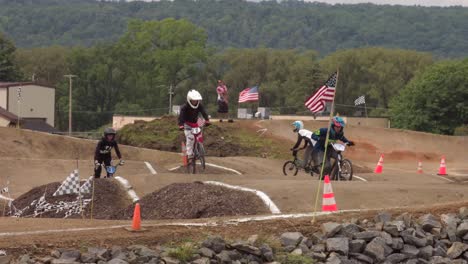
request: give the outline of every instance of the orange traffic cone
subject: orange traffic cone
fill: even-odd
[[[381,174],[383,171],[383,159],[384,155],[382,153],[380,157],[380,158],[376,167],[374,171],[374,173],[379,174]]]
[[[322,211],[327,211],[332,212],[337,211],[337,207],[329,177],[327,174],[324,179],[324,189],[323,194]]]
[[[134,232],[138,232],[145,231],[145,229],[141,228],[141,219],[140,208],[140,204],[138,203],[136,203],[133,216],[132,224],[131,228],[125,228],[129,231]]]
[[[420,174],[424,173],[423,172],[422,166],[422,162],[420,160],[418,163],[417,173]]]
[[[439,171],[437,175],[445,176],[447,175],[446,170],[446,165],[445,156],[442,156],[440,164]]]
[[[187,166],[188,162],[188,160],[186,148],[185,142],[182,141],[181,146],[182,151],[182,155],[183,165],[186,166]]]

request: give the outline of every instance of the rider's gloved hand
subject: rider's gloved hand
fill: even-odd
[[[207,127],[211,125],[211,122],[210,121],[206,121],[205,124],[206,128]]]
[[[184,126],[179,126],[179,130],[182,131],[184,130]]]
[[[94,163],[96,166],[99,166],[100,164],[98,160],[95,160]]]
[[[352,141],[348,141],[348,146],[353,146],[356,144]]]

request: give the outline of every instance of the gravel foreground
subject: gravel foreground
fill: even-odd
[[[199,243],[189,242],[176,245],[161,245],[151,248],[144,245],[134,245],[123,247],[116,245],[109,247],[86,247],[66,249],[53,247],[47,255],[22,254],[15,258],[9,255],[0,257],[0,263],[18,263],[22,264],[43,263],[59,264],[82,263],[114,264],[165,263],[187,263],[200,264],[231,263],[235,264],[278,263],[396,263],[416,264],[423,263],[468,263],[468,208],[462,206],[457,213],[447,213],[438,215],[426,214],[416,217],[409,213],[393,216],[387,212],[380,212],[371,219],[349,219],[342,222],[323,222],[319,231],[306,236],[299,232],[286,232],[276,237],[266,237],[253,234],[246,240],[227,240],[217,236],[210,236]]]

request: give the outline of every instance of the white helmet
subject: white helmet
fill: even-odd
[[[189,91],[187,95],[187,101],[190,106],[195,109],[198,108],[199,105],[202,98],[201,94],[197,91],[193,89]],[[195,105],[192,104],[191,100],[196,101],[198,101],[199,102]]]

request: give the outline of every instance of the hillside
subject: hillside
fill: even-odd
[[[217,1],[213,0],[191,1],[186,0],[153,2],[100,2],[88,0],[67,1],[63,0],[17,1],[0,0],[0,31],[12,38],[18,47],[35,47],[55,44],[64,45],[91,45],[101,42],[115,41],[123,34],[129,19],[158,20],[170,17],[186,19],[207,30],[209,43],[218,47],[255,47],[262,46],[274,48],[302,48],[318,50],[323,55],[339,49],[366,46],[381,46],[426,51],[445,57],[455,57],[468,53],[468,19],[468,8],[452,7],[447,8],[425,7],[381,6],[369,4],[332,6],[324,4],[293,1],[284,1],[280,3],[268,1],[258,3],[242,1]]]

